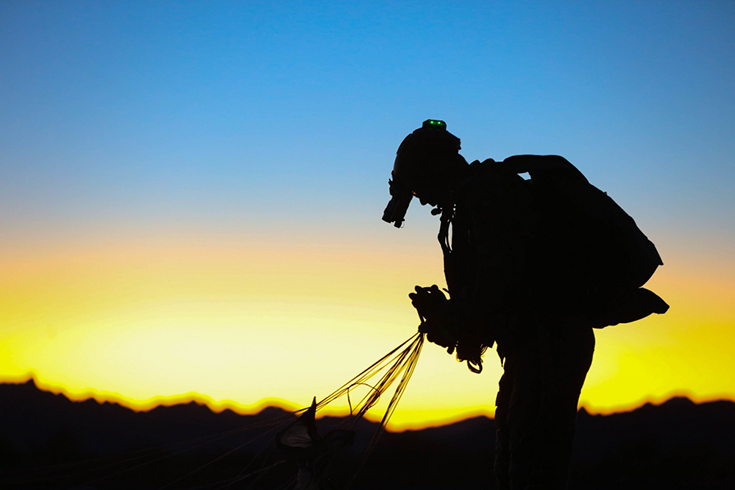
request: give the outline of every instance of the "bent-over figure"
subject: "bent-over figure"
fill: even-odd
[[[433,207],[432,214],[440,216],[439,242],[443,250],[448,299],[438,287],[418,287],[410,296],[422,319],[421,329],[430,341],[444,347],[476,373],[482,371],[483,351],[496,345],[504,370],[496,400],[496,433],[495,476],[499,489],[562,489],[566,487],[579,395],[592,360],[595,342],[593,328],[634,321],[653,313],[664,313],[669,306],[652,292],[641,287],[662,262],[653,244],[640,231],[633,220],[604,193],[593,186],[571,163],[559,156],[519,155],[497,162],[491,160],[468,162],[459,154],[460,140],[447,131],[444,121],[428,120],[400,143],[390,182],[391,199],[382,219],[400,228],[412,196]]]

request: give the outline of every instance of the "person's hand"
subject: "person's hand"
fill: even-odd
[[[416,292],[408,294],[411,300],[413,305],[417,310],[422,322],[419,328],[420,331],[427,334],[427,339],[431,342],[446,348],[448,353],[453,353],[457,342],[456,334],[453,332],[452,321],[449,315],[449,301],[441,290],[435,285],[428,288],[418,286],[414,287]]]
[[[437,285],[434,285],[429,288],[415,286],[415,292],[409,294],[412,304],[417,310],[422,319],[434,317],[439,314],[445,309],[445,305],[448,301],[443,292],[439,289]]]

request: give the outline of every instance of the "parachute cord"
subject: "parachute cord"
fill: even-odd
[[[449,234],[450,226],[454,217],[455,207],[453,203],[443,208],[440,220],[440,227],[438,236],[438,240],[442,249],[443,253],[448,255],[452,253]]]
[[[468,368],[471,372],[476,374],[480,374],[483,370],[482,359],[472,360],[467,359],[466,363]]]
[[[391,368],[381,381],[391,379],[386,383],[385,390],[396,379],[403,373],[403,374],[389,403],[385,413],[378,427],[362,457],[354,474],[346,488],[350,488],[363,468],[375,448],[399,402],[415,369],[425,338],[425,334],[420,333],[403,353],[401,357]]]
[[[347,397],[349,412],[351,419],[355,417],[354,410],[351,402],[350,391],[352,390],[347,390],[347,394],[346,392]],[[352,387],[360,385],[364,385],[369,387],[370,388],[375,392],[379,391],[373,386],[369,384],[365,383],[355,383]],[[355,407],[356,409],[359,404],[359,401],[358,403]],[[380,395],[378,392],[378,396]]]
[[[372,408],[377,404],[384,392],[388,390],[393,383],[400,378],[398,384],[379,425],[369,443],[350,482],[345,488],[349,488],[353,483],[379,440],[399,402],[414,371],[426,335],[421,332],[417,332],[409,338],[316,404],[317,411],[341,396],[347,395],[350,413],[350,417],[339,426],[343,429],[352,430],[358,421]],[[358,385],[366,385],[371,389],[360,401],[353,406],[350,396],[350,391]],[[368,384],[367,380],[384,371],[377,383]],[[308,409],[304,408],[293,413],[298,414]]]
[[[423,334],[416,333],[408,339],[395,348],[350,380],[345,383],[339,388],[317,403],[317,411],[336,399],[344,395],[351,388],[358,384],[364,384],[366,380],[370,378],[383,369],[392,356],[407,344],[415,342],[416,338]],[[297,414],[306,410],[308,408],[303,408],[293,413]]]

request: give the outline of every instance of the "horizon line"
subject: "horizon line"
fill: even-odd
[[[118,393],[90,388],[81,392],[75,392],[60,384],[40,382],[32,373],[22,377],[0,377],[0,384],[15,385],[32,384],[37,390],[62,396],[75,404],[93,400],[100,404],[115,404],[137,413],[149,412],[157,408],[194,404],[205,407],[215,414],[223,413],[228,410],[240,416],[254,416],[271,407],[295,414],[307,408],[287,400],[275,397],[264,398],[253,404],[245,404],[231,400],[223,400],[217,401],[208,396],[195,392],[184,393],[179,395],[153,397],[146,400],[135,400]],[[592,416],[608,416],[635,411],[647,405],[660,406],[674,399],[684,398],[697,405],[720,401],[727,401],[735,403],[735,399],[722,394],[695,400],[689,393],[673,391],[662,398],[650,397],[641,401],[605,410],[594,409],[584,404],[578,406],[578,412],[583,411]],[[388,424],[387,431],[396,433],[442,427],[479,417],[494,419],[494,406],[485,410],[469,410],[462,415],[442,418],[428,422],[412,424]],[[343,417],[349,415],[347,410],[324,408],[317,418],[332,417]],[[381,416],[372,416],[368,413],[364,418],[371,422],[380,423]]]

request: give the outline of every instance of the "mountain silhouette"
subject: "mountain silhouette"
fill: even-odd
[[[41,390],[31,380],[23,384],[0,384],[0,488],[37,489],[105,489],[284,488],[296,473],[296,464],[283,462],[274,445],[275,433],[296,418],[293,414],[277,408],[267,408],[255,415],[241,415],[229,410],[216,413],[196,402],[137,412],[113,403],[90,400],[79,402]],[[647,488],[720,490],[735,488],[735,402],[723,401],[696,404],[685,398],[674,398],[658,406],[647,404],[631,412],[602,416],[580,410],[569,489],[615,489]],[[357,474],[351,488],[412,489],[491,488],[495,425],[493,419],[478,417],[444,426],[397,433],[385,433],[369,459],[362,463],[362,454],[378,425],[364,420],[354,427],[357,433],[354,446],[337,455],[330,473],[335,488],[343,488]],[[322,433],[339,424],[340,419],[328,417],[316,421]]]

